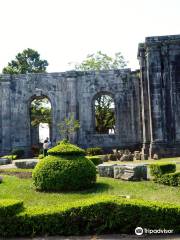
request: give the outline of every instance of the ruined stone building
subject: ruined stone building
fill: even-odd
[[[140,65],[140,70],[134,71],[128,69],[94,72],[95,71],[85,72],[72,71],[61,73],[53,73],[10,75],[0,75],[0,154],[2,155],[10,152],[14,149],[23,149],[29,152],[32,146],[32,131],[30,121],[30,105],[33,99],[40,97],[47,97],[51,103],[52,110],[51,140],[54,145],[62,136],[57,129],[57,124],[72,113],[79,119],[81,126],[78,132],[73,137],[73,141],[82,147],[92,147],[99,146],[105,148],[126,148],[135,149],[141,146],[143,153],[150,155],[157,153],[164,156],[180,155],[180,35],[169,36],[151,37],[146,38],[145,43],[139,44],[138,53],[138,57]],[[94,103],[97,96],[104,94],[108,95],[113,98],[115,110],[115,132],[112,134],[100,134],[95,131],[94,109]]]

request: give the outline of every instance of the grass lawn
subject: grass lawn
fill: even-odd
[[[61,193],[51,193],[37,192],[33,187],[31,178],[27,179],[21,179],[14,176],[10,176],[4,175],[4,182],[0,184],[0,199],[18,199],[23,200],[26,207],[31,206],[53,206],[66,203],[93,197],[96,195],[106,194],[115,195],[130,195],[131,198],[142,199],[156,201],[170,202],[180,204],[180,187],[172,187],[156,184],[151,181],[131,182],[119,180],[108,178],[97,178],[97,185],[92,189],[81,192]]]

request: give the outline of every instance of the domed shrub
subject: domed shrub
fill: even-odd
[[[75,145],[71,144],[65,140],[63,141],[62,141],[56,146],[48,150],[48,154],[51,155],[57,156],[55,155],[61,156],[65,156],[69,155],[74,156],[83,156],[85,155],[85,151],[84,150],[80,148]]]
[[[48,154],[54,154],[48,156],[44,158],[38,163],[33,171],[33,181],[36,189],[46,191],[56,191],[63,190],[67,191],[72,190],[82,190],[91,187],[96,181],[96,169],[94,164],[89,160],[83,156],[84,150],[78,147],[67,142],[61,142],[61,143],[48,151]],[[79,151],[79,156],[78,154]]]

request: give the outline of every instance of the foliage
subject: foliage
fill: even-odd
[[[5,200],[0,200],[0,224],[1,222],[1,218],[4,217],[12,216],[20,212],[23,208],[23,202],[18,200],[8,199],[3,199]]]
[[[86,158],[92,161],[94,164],[96,166],[102,163],[103,163],[103,162],[100,156],[87,156]]]
[[[86,150],[86,154],[90,156],[100,155],[104,152],[103,151],[101,147],[95,147],[93,148],[87,148]]]
[[[176,172],[174,173],[164,174],[160,176],[156,179],[156,182],[159,183],[171,186],[180,186],[180,172]]]
[[[180,233],[180,206],[175,204],[164,204],[156,202],[151,202],[140,200],[126,199],[109,196],[100,196],[96,197],[93,197],[84,201],[78,201],[73,203],[61,205],[55,207],[47,208],[45,206],[26,209],[18,214],[4,219],[0,225],[0,237],[28,236],[49,235],[75,235],[100,234],[111,233],[130,234],[134,234],[134,230],[137,226],[141,226],[142,228],[157,229],[173,229],[174,233]]]
[[[34,185],[38,190],[49,191],[58,191],[63,190],[67,191],[72,190],[79,190],[88,188],[93,186],[96,181],[96,169],[93,163],[84,157],[86,151],[70,143],[66,140],[62,141],[56,146],[48,151],[49,156],[42,159],[36,166],[33,172],[33,179]]]
[[[39,154],[38,157],[38,159],[43,159],[44,157],[44,155],[43,154]]]
[[[115,69],[119,69],[123,68],[127,66],[127,62],[124,59],[124,58],[120,52],[117,53],[116,52],[114,57],[111,57],[106,54],[101,52],[101,51],[96,52],[98,53],[87,55],[87,58],[80,64],[75,65],[75,69],[77,70],[84,71],[96,70],[94,71],[106,70]]]
[[[93,163],[82,156],[72,160],[66,160],[59,157],[49,156],[45,158],[38,163],[33,172],[33,181],[36,189],[45,191],[49,190],[50,191],[58,191],[63,190],[67,191],[72,190],[79,190],[86,189],[92,186],[96,181],[96,171],[95,167]]]
[[[15,59],[8,63],[8,66],[3,69],[3,73],[6,74],[21,74],[34,73],[38,73],[45,72],[48,65],[48,62],[45,60],[41,60],[40,58],[40,54],[36,51],[32,49],[28,48],[28,49],[23,50],[23,52],[16,55]]]
[[[152,176],[156,178],[162,176],[164,174],[168,173],[172,173],[176,171],[176,164],[172,163],[159,163],[155,164],[150,164],[150,173]]]
[[[12,155],[16,155],[17,157],[17,159],[22,158],[24,155],[24,150],[22,149],[13,149],[12,151]]]
[[[17,155],[7,155],[0,157],[3,158],[12,160],[16,160],[17,159]]]
[[[31,125],[35,127],[36,126],[37,126],[41,123],[48,123],[50,126],[51,122],[51,106],[49,100],[46,98],[37,98],[39,99],[34,99],[31,103],[31,110],[30,108],[31,114]]]
[[[85,155],[85,151],[77,146],[72,144],[67,141],[61,141],[58,145],[48,150],[48,154],[51,155],[58,156],[56,155],[61,156],[68,156],[66,155],[71,156],[69,155],[74,156],[80,156]]]
[[[59,130],[62,137],[67,140],[70,140],[71,135],[75,133],[80,127],[80,125],[79,120],[77,120],[75,119],[73,114],[71,114],[70,117],[66,118],[58,124]]]
[[[108,134],[109,132],[109,130],[111,130],[115,131],[115,109],[114,102],[113,98],[106,94],[102,94],[95,99],[95,124],[96,132],[104,134]]]
[[[116,161],[117,160],[117,156],[114,154],[109,154],[108,157],[108,159],[112,161]]]

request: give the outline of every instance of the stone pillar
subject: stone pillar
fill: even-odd
[[[150,144],[149,155],[151,159],[154,153],[161,154],[164,147],[165,140],[164,137],[164,120],[163,103],[164,105],[162,94],[162,83],[161,54],[160,47],[156,44],[147,47],[147,74],[149,93],[149,103],[150,109],[149,113],[150,117],[150,130],[151,142]]]
[[[1,82],[1,112],[2,110],[1,114],[2,120],[1,118],[2,124],[2,132],[1,136],[2,146],[2,154],[8,154],[10,153],[12,149],[11,142],[11,110],[10,93],[10,82]]]
[[[150,118],[149,109],[150,105],[149,100],[149,93],[147,75],[147,68],[146,61],[145,50],[144,46],[139,46],[138,61],[139,59],[140,67],[140,76],[141,94],[141,99],[142,123],[142,135],[143,139],[142,154],[148,154],[149,156],[150,137]]]

